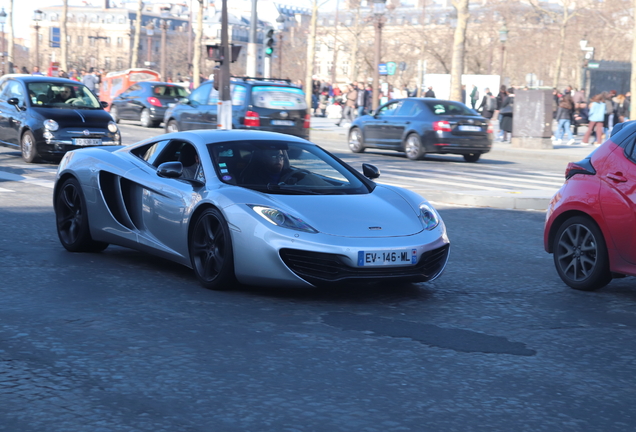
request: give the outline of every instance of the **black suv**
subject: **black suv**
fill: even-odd
[[[291,84],[289,80],[241,77],[231,77],[231,83],[232,117],[233,129],[248,129],[278,132],[292,135],[307,139],[309,135],[309,128],[310,118],[307,112],[307,107],[303,90]],[[188,98],[184,98],[177,104],[166,111],[164,118],[164,124],[167,132],[173,132],[197,129],[215,129],[217,125],[217,115],[219,92],[213,88],[213,81],[206,81],[193,91]]]

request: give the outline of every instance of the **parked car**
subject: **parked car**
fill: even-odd
[[[445,226],[436,210],[422,197],[412,191],[372,182],[381,174],[375,166],[363,164],[363,174],[306,140],[278,133],[239,130],[197,131],[161,135],[111,152],[96,148],[71,152],[60,162],[53,194],[58,235],[63,247],[74,252],[103,250],[111,243],[155,254],[192,268],[199,282],[209,289],[228,289],[237,281],[244,284],[307,287],[345,282],[409,281],[418,282],[431,281],[442,273],[448,260],[449,242]]]
[[[143,127],[158,127],[163,120],[166,110],[188,96],[189,92],[186,88],[172,83],[149,81],[134,83],[126,90],[114,98],[109,112],[117,124],[121,119],[130,120],[136,120],[140,121]]]
[[[580,162],[569,163],[565,172],[566,181],[552,199],[547,214],[544,232],[544,246],[546,251],[553,254],[556,270],[563,281],[572,288],[589,291],[600,288],[608,284],[613,278],[636,275],[636,121],[617,125],[611,137]]]
[[[458,102],[428,98],[409,98],[390,101],[382,106],[374,113],[357,118],[350,125],[348,139],[350,150],[355,153],[363,152],[367,148],[383,149],[404,152],[409,159],[416,160],[422,159],[427,153],[454,154],[462,155],[467,162],[477,162],[482,154],[489,152],[492,146],[493,132],[488,120],[463,104]]]
[[[231,78],[232,128],[278,132],[305,138],[309,138],[310,117],[308,113],[304,92],[299,88],[291,85],[288,80],[257,78]],[[191,95],[167,111],[164,118],[164,124],[167,132],[172,132],[199,129],[215,129],[217,125],[217,116],[219,93],[213,87],[213,81],[206,81],[193,91]]]
[[[34,162],[40,159],[59,160],[67,151],[85,147],[121,145],[121,136],[116,124],[104,109],[105,103],[100,103],[92,92],[81,83],[66,79],[42,76],[8,75],[0,78],[0,144],[20,149],[24,160],[28,162]]]

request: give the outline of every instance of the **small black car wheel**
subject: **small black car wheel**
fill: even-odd
[[[149,110],[144,108],[141,112],[140,118],[141,126],[148,128],[153,127],[154,123],[151,119]]]
[[[215,208],[210,208],[203,211],[199,217],[193,222],[194,226],[190,231],[189,248],[192,266],[198,280],[204,287],[214,290],[230,290],[236,282],[234,272],[233,253],[230,234],[228,225],[220,211]]]
[[[178,124],[177,124],[176,120],[170,120],[167,125],[166,128],[166,132],[168,133],[179,132]]]
[[[25,162],[30,163],[36,162],[40,159],[37,153],[35,137],[31,131],[25,131],[21,139],[20,145],[22,156]]]
[[[553,248],[553,256],[556,269],[562,280],[571,287],[578,290],[589,291],[600,288],[608,284],[612,278],[609,266],[609,261],[606,244],[601,231],[598,227],[590,218],[583,216],[575,216],[565,221],[559,228],[554,239]]]
[[[472,163],[476,162],[480,159],[481,153],[473,153],[469,154],[464,154],[463,157],[464,158],[466,162],[470,162]]]
[[[120,119],[120,116],[119,118],[117,107],[113,105],[110,110],[110,114],[113,119],[113,120],[115,123],[119,123]]]
[[[109,244],[92,240],[90,233],[85,201],[80,184],[75,178],[69,178],[58,187],[54,201],[54,206],[58,236],[64,248],[72,252],[87,252],[92,251],[96,252],[104,250]]]
[[[364,152],[365,149],[361,130],[358,128],[353,128],[349,133],[349,147],[351,151],[355,153],[359,153]]]
[[[413,133],[407,136],[404,147],[405,152],[407,157],[412,160],[419,160],[423,158],[426,153],[421,143],[420,137],[417,134]]]

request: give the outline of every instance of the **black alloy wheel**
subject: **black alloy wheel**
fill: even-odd
[[[421,160],[426,154],[425,150],[422,145],[419,135],[415,133],[410,133],[405,140],[404,149],[407,157],[412,160]]]
[[[590,218],[583,216],[575,216],[565,221],[559,228],[554,239],[553,248],[553,256],[556,269],[560,277],[566,284],[575,289],[585,291],[592,291],[603,287],[609,283],[612,278],[609,266],[609,261],[606,244],[601,231],[596,224]]]
[[[364,152],[365,149],[364,144],[362,132],[358,127],[352,129],[349,133],[349,147],[351,151],[355,153],[359,153]]]
[[[230,234],[227,222],[219,210],[215,208],[208,208],[201,213],[194,223],[194,227],[190,231],[189,247],[192,266],[199,282],[206,288],[214,290],[227,290],[232,288],[236,282],[234,272],[233,253]]]
[[[468,162],[473,163],[478,161],[480,159],[481,153],[472,153],[470,154],[464,154],[463,157],[467,163]]]
[[[110,114],[113,119],[113,120],[115,123],[119,123],[120,122],[120,118],[119,116],[117,107],[114,105],[112,105],[110,110]]]
[[[23,160],[28,163],[33,163],[39,161],[39,157],[37,151],[35,138],[32,132],[27,130],[23,134],[20,143],[20,147],[22,155]]]
[[[108,248],[108,243],[96,242],[91,238],[85,201],[80,184],[75,178],[68,178],[57,188],[54,206],[58,236],[64,248],[72,252],[98,252]]]

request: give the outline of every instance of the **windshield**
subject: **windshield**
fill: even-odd
[[[424,102],[432,112],[436,115],[466,115],[470,116],[479,115],[478,113],[464,105],[460,103],[448,101],[425,101]]]
[[[81,83],[66,84],[39,82],[37,83],[29,83],[27,86],[30,101],[32,106],[36,107],[51,108],[96,109],[103,109],[101,105],[93,93]]]
[[[366,194],[372,190],[371,185],[363,180],[359,174],[355,174],[352,169],[335,159],[319,147],[309,144],[279,141],[238,141],[216,144],[209,144],[208,147],[219,179],[224,183],[273,194],[300,194],[305,195],[318,194],[322,195],[343,194]]]
[[[305,95],[301,89],[293,87],[273,86],[254,86],[252,89],[252,96],[253,104],[257,107],[282,110],[306,110],[307,106],[305,100]]]

